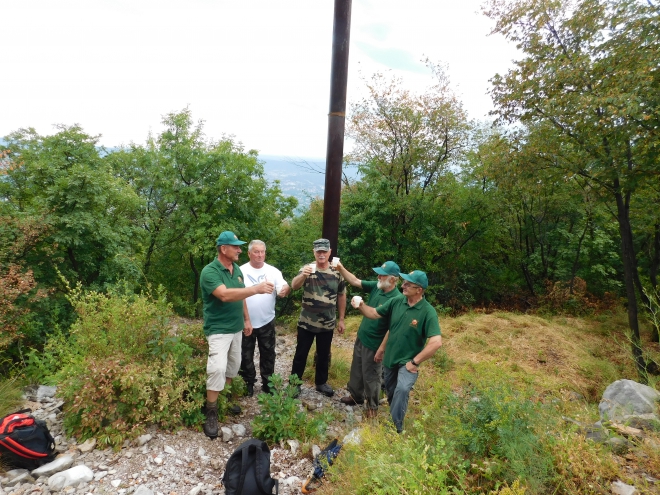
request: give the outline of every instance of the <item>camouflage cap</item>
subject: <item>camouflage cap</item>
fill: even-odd
[[[319,239],[318,239],[313,242],[313,247],[314,251],[329,251],[330,249],[330,242],[328,239],[323,238]]]

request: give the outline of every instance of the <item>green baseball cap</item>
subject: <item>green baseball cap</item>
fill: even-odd
[[[408,274],[400,274],[401,278],[405,280],[414,284],[418,285],[424,289],[428,288],[428,279],[426,273],[422,271],[418,270],[414,270]]]
[[[400,273],[400,268],[396,262],[392,261],[387,261],[379,267],[373,268],[373,271],[379,275],[385,275],[396,276],[398,277]]]
[[[230,231],[223,231],[218,237],[216,241],[216,246],[229,245],[242,245],[247,243],[244,241],[240,241],[234,233]]]

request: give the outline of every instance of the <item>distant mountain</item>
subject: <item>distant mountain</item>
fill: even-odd
[[[262,155],[258,158],[264,162],[264,170],[266,177],[269,181],[279,180],[281,189],[284,194],[296,197],[299,202],[299,208],[308,206],[311,198],[323,197],[325,182],[325,160],[317,158],[308,159],[277,156]],[[358,174],[355,168],[344,170],[349,178],[357,178]]]

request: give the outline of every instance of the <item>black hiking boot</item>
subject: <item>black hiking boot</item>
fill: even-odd
[[[217,438],[219,429],[218,418],[217,401],[214,406],[210,407],[207,403],[205,414],[206,416],[206,420],[203,427],[204,432],[209,438],[213,439]]]

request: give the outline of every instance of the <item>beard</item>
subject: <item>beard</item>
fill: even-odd
[[[391,289],[392,285],[392,281],[389,278],[383,281],[379,280],[378,280],[377,284],[377,288],[384,291]]]

